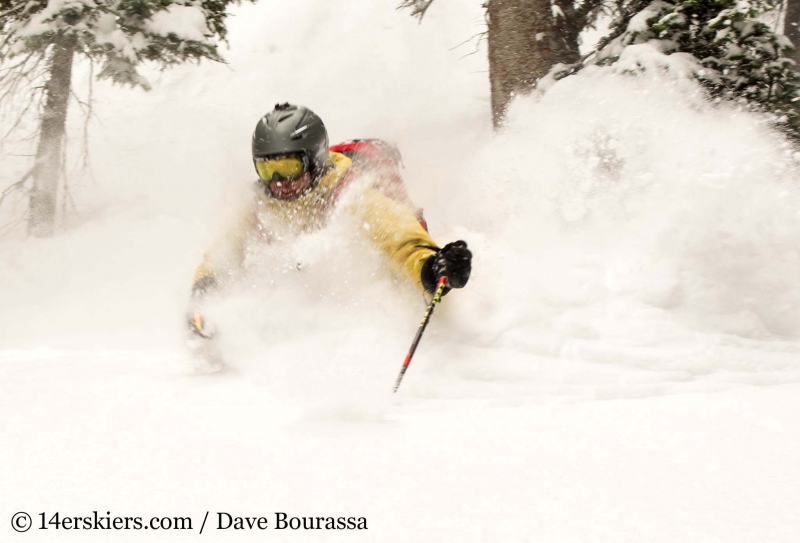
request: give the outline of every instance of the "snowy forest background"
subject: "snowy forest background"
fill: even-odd
[[[796,541],[800,533],[800,222],[796,52],[786,40],[797,32],[798,5],[769,2],[571,2],[442,0],[409,2],[398,12],[398,1],[128,2],[0,0],[0,195],[0,489],[0,517],[58,509],[80,514],[107,507],[124,514],[192,514],[198,521],[205,510],[367,516],[371,527],[365,534],[271,533],[277,539],[521,541]],[[183,319],[193,267],[254,179],[248,141],[259,116],[284,100],[309,105],[324,119],[333,141],[372,136],[398,142],[406,166],[403,175],[437,242],[467,238],[476,256],[470,286],[445,298],[396,398],[390,388],[420,318],[420,300],[375,272],[375,259],[338,243],[335,229],[298,239],[287,259],[306,264],[303,275],[260,269],[247,288],[212,308],[233,373],[198,377],[184,348]],[[27,540],[61,540],[65,534],[31,531]],[[141,534],[113,533],[112,540],[141,539]]]

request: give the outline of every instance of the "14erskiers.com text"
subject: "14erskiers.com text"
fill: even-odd
[[[110,511],[103,515],[94,510],[91,515],[83,516],[65,515],[59,512],[50,515],[44,511],[38,514],[40,521],[39,525],[35,525],[30,515],[24,512],[19,512],[12,517],[12,527],[18,532],[25,532],[31,528],[65,530],[195,530],[197,525],[190,516],[158,516],[149,518],[126,516],[112,516]],[[286,529],[297,530],[368,530],[366,517],[333,517],[313,516],[294,517],[282,512],[274,512],[274,523],[264,516],[244,517],[230,514],[226,512],[216,512],[216,530],[264,530],[271,529],[282,530]],[[201,534],[211,513],[207,511],[200,527]]]

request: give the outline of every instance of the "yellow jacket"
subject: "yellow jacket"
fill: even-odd
[[[269,242],[268,232],[275,226],[283,232],[299,234],[323,227],[330,211],[337,203],[338,192],[337,187],[345,181],[352,164],[350,159],[343,154],[331,152],[332,168],[323,177],[315,188],[303,197],[289,201],[276,199],[259,192],[235,225],[205,253],[203,263],[195,271],[193,285],[204,279],[221,279],[226,270],[240,268],[244,260],[249,242],[260,237]],[[369,226],[362,231],[422,290],[421,270],[425,261],[439,249],[423,227],[418,222],[413,211],[407,206],[389,198],[374,188],[367,188],[352,201],[347,203],[347,210],[356,216],[359,222]],[[271,225],[264,225],[266,219]]]

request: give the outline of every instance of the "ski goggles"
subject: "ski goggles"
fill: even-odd
[[[274,180],[291,181],[296,180],[309,171],[308,159],[304,156],[287,156],[285,157],[271,157],[255,158],[255,166],[260,178],[268,183]]]

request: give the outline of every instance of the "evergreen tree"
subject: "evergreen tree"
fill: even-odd
[[[35,85],[37,76],[46,80],[41,98],[41,112],[35,165],[25,178],[32,178],[29,211],[29,232],[38,236],[51,235],[55,225],[57,194],[62,162],[65,127],[75,55],[86,57],[101,67],[96,77],[149,90],[149,82],[137,71],[142,63],[150,61],[163,68],[191,60],[209,59],[219,61],[218,42],[225,39],[226,7],[234,0],[0,0],[0,97],[13,98],[25,80]]]
[[[577,64],[556,66],[551,73],[553,79],[560,79],[591,65],[613,66],[619,71],[630,73],[661,71],[685,73],[700,81],[712,98],[735,101],[750,109],[764,112],[793,139],[800,138],[800,80],[790,56],[793,52],[792,43],[784,36],[776,33],[758,18],[779,6],[777,0],[658,0],[645,2],[634,0],[617,4],[617,17],[611,26],[611,34],[599,43],[594,53]],[[546,89],[549,83],[544,81],[541,87]]]

